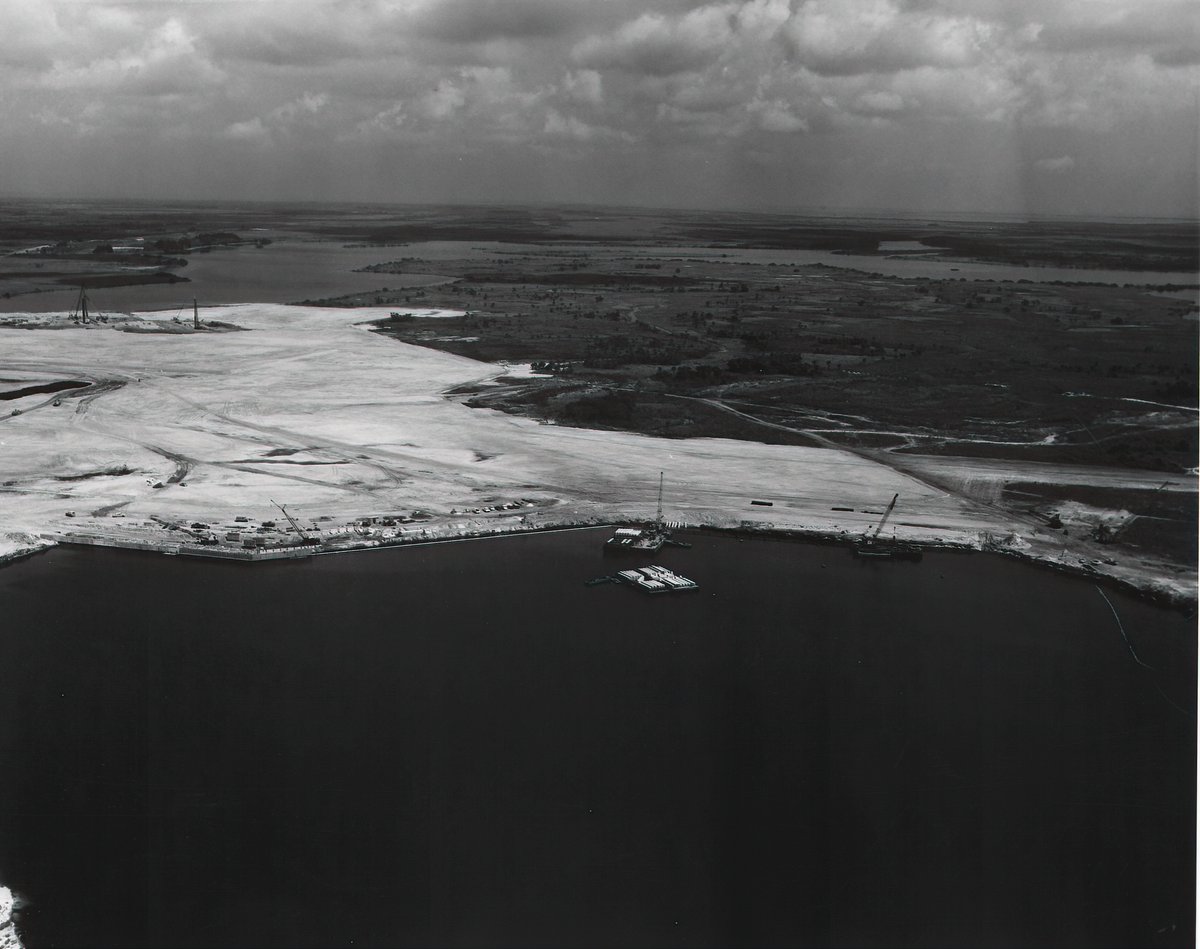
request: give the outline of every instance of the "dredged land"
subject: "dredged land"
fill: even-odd
[[[0,501],[8,554],[67,539],[262,557],[305,539],[327,549],[650,517],[659,470],[667,472],[667,517],[680,524],[811,533],[849,540],[876,525],[893,493],[901,498],[887,531],[904,540],[998,549],[1118,578],[1178,600],[1195,598],[1193,450],[1196,411],[1183,395],[1196,358],[1178,344],[1196,335],[1187,292],[1156,283],[1142,287],[1097,286],[1082,258],[1063,258],[1064,234],[1030,244],[1036,263],[1077,268],[1080,281],[1067,285],[1014,283],[1008,268],[933,281],[829,267],[829,260],[957,271],[1013,261],[1013,240],[937,249],[863,224],[853,232],[751,227],[658,218],[564,215],[546,226],[505,218],[467,232],[444,210],[416,216],[420,226],[380,229],[380,215],[305,217],[303,241],[293,229],[250,240],[215,227],[185,267],[99,236],[24,251],[3,319],[6,471]],[[385,260],[367,273],[331,273],[326,286],[376,279],[370,293],[324,294],[334,306],[259,304],[201,308],[197,331],[189,309],[136,314],[140,293],[180,293],[146,270],[209,275],[193,288],[199,295],[228,273],[283,260],[289,242],[306,256]],[[127,305],[87,324],[69,317],[71,278]],[[1143,235],[1160,268],[1188,260],[1168,229]],[[1093,265],[1148,266],[1146,259],[1104,253],[1102,228]],[[55,278],[61,310],[46,307],[46,267],[88,274]],[[284,298],[290,283],[269,289],[243,282],[247,297]],[[188,241],[159,236],[157,251],[188,252]],[[327,238],[362,238],[353,251]],[[117,209],[106,227],[129,226]],[[682,236],[709,246],[672,247]]]
[[[975,547],[984,539],[1056,560],[1097,560],[1095,542],[1015,519],[1008,511],[932,485],[928,480],[845,450],[708,438],[681,440],[562,426],[465,405],[449,391],[503,381],[509,369],[383,338],[370,329],[380,312],[262,304],[209,309],[205,318],[245,330],[220,333],[120,332],[120,323],[70,325],[57,331],[6,332],[6,369],[31,379],[69,379],[89,385],[17,398],[0,424],[6,457],[5,490],[0,495],[5,551],[11,553],[73,538],[131,542],[167,549],[189,542],[187,528],[225,540],[230,533],[251,535],[269,521],[293,544],[302,538],[275,505],[286,506],[305,534],[331,548],[649,517],[653,513],[658,470],[669,471],[667,518],[684,524],[857,535],[877,523],[890,496],[900,493],[904,507],[894,521],[897,537]],[[1155,558],[1125,559],[1091,568],[1185,596],[1193,579]],[[1059,474],[1075,480],[1194,492],[1190,477],[1091,469]],[[971,469],[973,480],[1052,479],[1054,467],[1011,464],[994,471]],[[956,476],[953,458],[923,462],[946,477]],[[426,310],[418,318],[436,320],[440,313]],[[245,549],[240,535],[227,546]]]

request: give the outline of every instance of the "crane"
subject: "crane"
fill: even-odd
[[[284,515],[302,539],[304,543],[314,543],[315,541],[311,538],[307,534],[291,514],[287,511],[285,507],[272,499],[270,499],[272,504],[276,506]]]
[[[878,523],[873,529],[869,528],[852,546],[856,556],[867,558],[882,558],[918,561],[922,559],[922,551],[918,544],[899,542],[895,538],[880,540],[879,536],[896,506],[899,496],[897,492],[893,497]]]
[[[88,299],[84,285],[81,283],[78,297],[75,308],[72,313],[72,319],[80,317],[83,324],[88,324]]]
[[[865,535],[865,539],[871,542],[876,540],[889,517],[894,509],[898,499],[898,492],[890,502],[874,531]]]

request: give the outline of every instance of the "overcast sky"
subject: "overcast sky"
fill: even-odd
[[[266,0],[0,0],[0,195],[497,202],[548,201],[677,207],[778,208],[814,207],[1196,216],[1200,3],[1188,0]]]

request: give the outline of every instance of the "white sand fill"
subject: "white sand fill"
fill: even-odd
[[[393,311],[254,304],[204,309],[202,320],[231,322],[247,331],[178,335],[118,332],[104,325],[33,331],[0,327],[0,373],[7,379],[91,381],[94,386],[23,399],[19,416],[0,408],[0,556],[50,543],[64,531],[85,529],[134,530],[151,518],[225,524],[237,515],[263,519],[279,516],[270,499],[280,501],[307,526],[322,517],[332,528],[364,515],[426,511],[434,517],[424,525],[443,534],[494,525],[513,529],[653,515],[659,470],[665,471],[666,519],[684,523],[861,533],[897,492],[902,498],[889,530],[913,539],[971,543],[983,532],[1011,532],[1003,514],[848,452],[719,439],[675,440],[563,427],[464,405],[445,391],[503,376],[506,368],[386,339],[363,324]],[[484,510],[522,499],[535,502],[513,510]],[[773,506],[751,506],[751,499],[770,500]]]

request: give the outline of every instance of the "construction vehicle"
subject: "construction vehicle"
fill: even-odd
[[[322,542],[320,540],[309,536],[295,519],[286,509],[283,505],[270,499],[272,504],[276,506],[283,514],[301,539],[300,543],[304,545],[318,545]]]
[[[917,545],[900,541],[893,537],[880,539],[880,534],[894,510],[898,500],[898,492],[893,497],[874,529],[869,528],[853,545],[854,556],[865,558],[921,560],[922,555],[921,548]]]
[[[158,523],[168,530],[178,530],[188,534],[194,537],[198,540],[205,540],[211,537],[211,533],[206,529],[206,525],[190,526],[182,522],[175,520],[171,520],[155,515],[150,515],[150,520]]]

